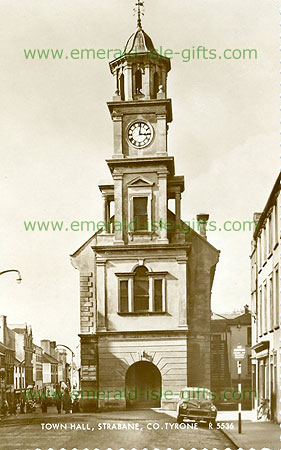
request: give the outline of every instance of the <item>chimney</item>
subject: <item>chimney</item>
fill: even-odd
[[[50,355],[51,354],[51,350],[50,341],[48,340],[41,340],[41,343],[40,344],[44,352]]]
[[[50,355],[55,358],[57,358],[56,342],[57,341],[51,341],[50,344]]]
[[[254,213],[253,218],[254,223],[255,221],[256,227],[257,225],[262,214],[263,213],[256,213],[258,212]]]
[[[0,342],[4,344],[5,344],[5,331],[7,327],[7,316],[3,315],[1,315],[0,318]]]
[[[258,212],[254,213],[253,218],[254,224],[255,222],[255,227],[254,234],[256,230],[257,230],[258,224],[259,221],[261,216],[262,216],[262,213],[256,213]]]
[[[209,214],[205,214],[203,213],[197,215],[197,221],[199,224],[199,232],[201,236],[205,239],[207,239],[207,235],[206,231],[207,225],[209,218]]]

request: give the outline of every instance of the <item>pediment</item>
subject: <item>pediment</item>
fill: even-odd
[[[152,187],[154,183],[141,176],[139,176],[129,182],[127,185],[129,187]]]

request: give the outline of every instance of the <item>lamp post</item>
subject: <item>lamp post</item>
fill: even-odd
[[[1,270],[0,275],[2,275],[6,273],[12,272],[16,272],[18,275],[17,281],[19,285],[21,283],[22,279],[21,275],[19,270],[15,269],[9,269],[7,270],[2,271]]]
[[[25,362],[25,359],[20,362],[19,363],[20,370],[19,372],[20,380],[19,378],[20,384],[20,413],[23,414],[24,412],[24,404],[22,394],[22,366]]]
[[[58,344],[57,343],[56,348],[61,347],[63,347],[67,349],[71,352],[71,372],[70,387],[71,392],[73,388],[73,366],[74,358],[75,354],[71,348],[63,344]]]

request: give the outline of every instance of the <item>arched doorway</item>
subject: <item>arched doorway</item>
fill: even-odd
[[[126,407],[129,409],[136,409],[159,408],[161,405],[161,374],[158,368],[153,363],[146,361],[140,361],[130,366],[126,374]]]

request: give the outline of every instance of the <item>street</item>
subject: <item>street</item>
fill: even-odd
[[[55,450],[63,448],[67,450],[77,449],[81,450],[86,448],[104,450],[108,448],[115,450],[122,448],[128,450],[133,448],[140,449],[147,448],[148,450],[156,448],[165,450],[169,448],[190,450],[194,448],[198,450],[217,448],[221,450],[236,450],[228,439],[217,429],[210,430],[208,426],[204,424],[198,426],[192,425],[179,427],[175,419],[175,412],[159,410],[122,411],[114,412],[104,412],[89,414],[57,414],[54,407],[48,409],[48,414],[42,414],[39,408],[32,414],[19,415],[15,417],[9,417],[0,422],[0,450],[34,450],[38,448],[44,450],[51,448]]]

